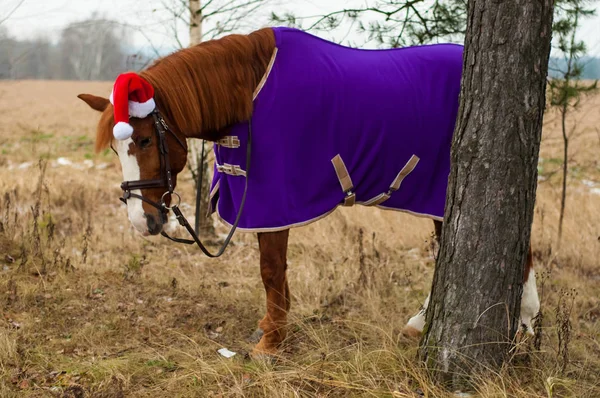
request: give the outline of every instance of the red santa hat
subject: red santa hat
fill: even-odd
[[[133,128],[129,123],[129,117],[144,118],[150,114],[155,109],[154,90],[150,83],[135,73],[129,73],[119,74],[114,84],[113,90],[110,96],[110,101],[114,107],[114,117],[115,125],[113,129],[113,134],[116,139],[120,140],[124,140],[130,137],[133,133]]]

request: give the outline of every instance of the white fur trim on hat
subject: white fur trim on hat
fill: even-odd
[[[150,98],[148,101],[141,103],[133,101],[128,101],[128,111],[130,116],[140,118],[144,118],[150,114],[155,108],[155,102],[153,98]],[[110,102],[114,105],[113,98],[113,93],[112,91],[109,97]]]
[[[150,114],[155,108],[155,102],[153,98],[151,98],[145,102],[140,103],[140,102],[129,101],[129,112],[130,116],[140,118],[144,118]]]
[[[113,130],[113,134],[114,136],[117,140],[123,140],[127,139],[132,136],[134,128],[129,124],[125,122],[119,122],[114,126]]]

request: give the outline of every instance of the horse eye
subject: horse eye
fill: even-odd
[[[147,137],[149,138],[143,138],[140,142],[139,144],[140,148],[144,148],[149,146],[151,142],[151,138]]]

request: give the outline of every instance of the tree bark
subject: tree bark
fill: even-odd
[[[189,0],[190,22],[189,21],[190,31],[190,46],[198,44],[202,41],[202,20],[201,7],[200,0]]]
[[[524,268],[529,245],[537,182],[537,166],[545,100],[545,92],[554,0],[524,1],[469,0],[460,105],[452,144],[450,172],[441,242],[419,355],[436,380],[453,389],[471,389],[471,375],[487,370],[497,370],[506,360],[518,327]]]

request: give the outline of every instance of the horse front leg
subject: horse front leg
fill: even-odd
[[[260,340],[253,350],[254,354],[275,354],[279,346],[286,336],[287,313],[290,307],[290,294],[286,275],[287,263],[287,249],[289,230],[275,232],[259,233],[258,238],[260,254],[260,268],[262,280],[266,291],[266,304],[267,310],[265,315],[258,325],[262,336]]]

